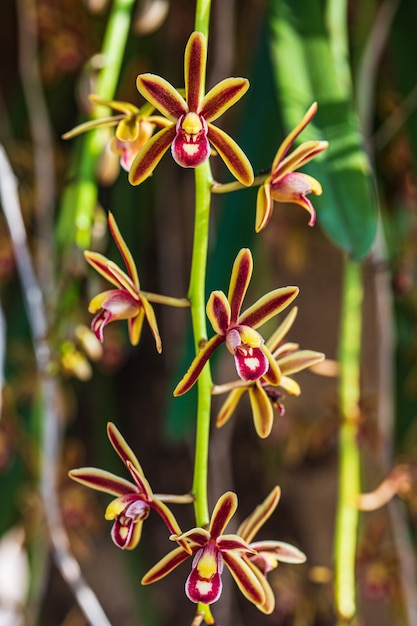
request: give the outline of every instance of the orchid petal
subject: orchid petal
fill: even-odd
[[[202,115],[207,122],[211,122],[219,117],[234,104],[245,94],[249,87],[249,81],[244,78],[228,78],[223,80],[216,85],[205,95],[200,107],[199,114]]]
[[[148,101],[165,116],[172,121],[176,121],[181,115],[185,115],[189,110],[186,102],[177,90],[168,81],[157,75],[148,73],[137,76],[137,86],[138,90],[144,97]]]
[[[298,313],[298,307],[294,306],[284,319],[276,330],[271,337],[267,340],[265,344],[272,353],[276,356],[275,351],[278,347],[291,328],[293,324]]]
[[[132,164],[129,174],[129,182],[133,185],[138,185],[151,175],[153,171],[171,144],[175,136],[176,132],[175,125],[173,124],[164,128],[154,135],[143,147],[136,156]]]
[[[279,386],[292,395],[297,396],[301,395],[301,388],[299,384],[293,379],[289,377],[283,375],[281,378]]]
[[[134,285],[131,278],[113,262],[109,261],[107,265],[108,270],[115,278],[121,286],[121,290],[128,292],[133,299],[138,300],[138,289]]]
[[[255,230],[258,234],[263,228],[265,228],[269,222],[272,215],[273,205],[271,194],[270,183],[271,177],[269,177],[264,184],[259,187],[257,194],[256,213]]]
[[[275,156],[272,166],[272,171],[275,171],[298,136],[310,122],[314,116],[317,110],[317,104],[318,103],[314,102],[309,109],[297,126],[294,128],[284,140],[280,146]]]
[[[143,326],[143,322],[145,318],[145,311],[143,307],[140,307],[136,316],[132,317],[133,318],[128,319],[128,329],[130,342],[132,346],[136,346],[139,342]]]
[[[236,534],[223,534],[218,538],[216,542],[217,548],[221,551],[228,551],[232,550],[255,554],[256,552],[244,539]]]
[[[129,275],[138,292],[140,290],[140,286],[137,271],[136,266],[131,253],[123,238],[114,218],[113,214],[109,211],[108,218],[108,223],[111,234],[116,244],[126,266]]]
[[[94,314],[102,308],[102,304],[109,300],[113,295],[117,297],[120,292],[120,288],[116,290],[108,290],[101,292],[92,298],[88,306],[88,311],[93,314]]]
[[[185,52],[184,60],[185,96],[189,111],[200,113],[199,108],[204,92],[204,83],[206,68],[207,49],[205,36],[199,32],[193,32],[188,41]]]
[[[230,171],[240,183],[246,186],[250,186],[253,182],[254,176],[252,167],[248,159],[242,150],[234,140],[225,132],[208,122],[208,138],[215,148],[223,160]]]
[[[71,139],[83,133],[96,128],[114,126],[118,125],[123,118],[123,115],[116,115],[94,120],[90,120],[82,123],[62,135],[62,139],[67,140]]]
[[[237,533],[249,543],[250,543],[259,530],[269,518],[276,508],[280,499],[281,494],[281,490],[279,486],[275,486],[261,504],[257,506],[254,510],[240,525]]]
[[[231,492],[226,492],[220,497],[215,506],[212,514],[209,529],[210,534],[212,539],[215,539],[220,536],[237,509],[237,497],[235,493]]]
[[[265,614],[269,615],[274,611],[275,605],[275,596],[273,591],[265,576],[263,574],[256,566],[256,565],[251,562],[249,558],[246,558],[245,561],[248,566],[252,571],[258,580],[263,589],[265,595],[265,599],[263,603],[256,605],[258,609]]]
[[[293,373],[298,372],[324,360],[325,354],[311,350],[301,350],[279,359],[279,365],[282,372],[283,373],[288,375]]]
[[[193,528],[180,534],[175,534],[170,537],[171,540],[180,541],[186,540],[190,542],[193,548],[200,548],[205,546],[209,542],[211,537],[210,532],[203,528]]]
[[[208,605],[217,601],[221,595],[222,589],[222,584],[221,575],[223,568],[223,559],[222,555],[213,544],[208,544],[206,548],[199,551],[194,558],[193,565],[185,584],[185,591],[188,598],[193,602]]]
[[[189,557],[189,554],[182,547],[178,547],[169,553],[164,557],[147,572],[141,580],[141,584],[145,585],[153,583],[163,578]]]
[[[271,186],[271,194],[273,199],[279,202],[286,202],[298,204],[307,210],[310,215],[309,224],[311,226],[315,225],[316,213],[314,208],[306,194],[313,193],[320,196],[322,189],[320,183],[315,179],[299,172],[293,172],[285,175],[278,183]]]
[[[175,517],[169,508],[163,502],[156,498],[153,498],[152,502],[150,502],[150,506],[158,513],[165,523],[171,534],[178,535],[182,532]],[[187,549],[184,541],[184,549]],[[190,552],[192,551],[186,550]]]
[[[272,354],[267,347],[264,345],[260,348],[268,361],[269,367],[264,376],[265,380],[272,385],[275,386],[280,384],[281,377],[281,373],[280,366],[277,362]]]
[[[269,436],[272,428],[274,415],[271,403],[266,393],[261,386],[255,385],[249,388],[249,395],[251,406],[254,423],[257,434],[260,438],[265,438]]]
[[[274,181],[279,179],[287,173],[292,172],[301,167],[317,156],[319,154],[328,148],[328,141],[307,141],[299,146],[288,156],[282,161],[277,169],[272,171],[272,177]]]
[[[222,553],[224,560],[241,592],[247,599],[257,605],[259,604],[263,604],[265,600],[265,592],[257,577],[241,556],[233,552],[226,552]]]
[[[107,425],[107,434],[111,444],[118,455],[125,464],[129,461],[139,474],[143,477],[144,475],[142,468],[135,454],[122,435],[114,423],[110,422]]]
[[[287,307],[296,297],[299,292],[298,287],[290,286],[273,290],[258,300],[239,317],[239,324],[247,325],[256,328],[264,323]]]
[[[138,494],[143,498],[143,500],[149,503],[153,500],[153,494],[150,485],[142,473],[138,471],[133,463],[129,460],[126,460],[126,465],[135,483],[137,490]]]
[[[113,541],[119,548],[131,550],[135,548],[139,541],[143,524],[141,521],[135,522],[131,522],[128,524],[123,524],[116,518],[112,527],[111,533],[111,537]]]
[[[259,553],[264,552],[268,552],[274,555],[278,561],[294,564],[300,564],[306,562],[307,558],[303,552],[294,546],[288,543],[280,541],[259,541],[251,543],[251,547]]]
[[[137,115],[130,115],[122,119],[117,126],[115,133],[116,137],[121,141],[126,142],[134,142],[138,138],[140,131],[140,124]]]
[[[121,496],[130,494],[136,491],[136,488],[134,484],[107,471],[91,467],[69,470],[69,476],[74,480],[79,483],[102,492],[108,493],[112,495]]]
[[[231,321],[231,310],[229,302],[225,295],[222,291],[213,291],[210,295],[207,303],[206,310],[207,315],[215,332],[220,335],[225,335]]]
[[[290,304],[297,296],[299,292],[299,288],[295,286],[289,286],[272,290],[259,299],[240,316],[239,320],[239,324],[247,325],[256,328],[264,323],[274,316],[278,314]]]
[[[229,286],[228,297],[230,304],[231,313],[230,318],[231,322],[236,323],[239,317],[240,310],[252,275],[253,267],[253,260],[251,252],[249,248],[242,248],[239,252],[234,262]]]
[[[145,296],[141,294],[140,298],[142,306],[144,310],[146,318],[152,334],[153,335],[158,353],[162,353],[162,345],[157,323],[153,307]]]
[[[109,107],[114,110],[118,111],[127,115],[134,115],[139,113],[139,109],[131,103],[124,101],[106,100],[95,94],[89,94],[89,100],[95,104],[106,107]]]
[[[120,289],[124,287],[123,286],[115,275],[109,269],[109,264],[115,265],[112,261],[103,255],[99,253],[88,251],[84,251],[84,256],[87,262],[100,274],[107,280]]]
[[[185,375],[177,385],[173,393],[176,396],[182,395],[191,389],[209,358],[214,351],[220,344],[224,342],[224,337],[220,335],[216,334],[206,343],[196,356],[190,366]]]
[[[258,380],[266,374],[269,368],[269,363],[264,351],[261,347],[251,348],[250,353],[243,352],[237,349],[234,355],[235,363],[237,372],[240,378],[245,381],[254,381]]]
[[[230,418],[235,410],[240,399],[241,399],[248,389],[247,387],[242,387],[234,389],[229,393],[218,414],[216,421],[216,427],[220,427],[224,425]]]

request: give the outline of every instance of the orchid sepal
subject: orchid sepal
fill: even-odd
[[[86,486],[102,492],[112,494],[110,495],[122,496],[132,492],[133,484],[127,480],[117,476],[110,472],[92,467],[87,467],[83,468],[75,469],[69,471],[69,476],[77,482]]]

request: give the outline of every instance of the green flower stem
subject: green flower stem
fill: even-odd
[[[197,0],[196,4],[195,25],[195,30],[204,34],[207,39],[208,37],[210,16],[211,4],[211,0]]]
[[[194,233],[193,254],[189,290],[188,295],[191,305],[191,311],[195,348],[197,353],[202,343],[207,340],[206,315],[206,296],[205,292],[209,221],[211,196],[210,192],[211,178],[210,166],[208,162],[195,169],[196,199],[196,209]],[[209,516],[207,498],[207,486],[211,393],[212,382],[209,364],[207,364],[200,375],[197,382],[198,397],[197,410],[196,443],[193,488],[196,522],[198,526],[206,526],[209,522]]]
[[[103,137],[107,137],[107,131],[102,129],[95,129],[86,134],[79,159],[79,165],[77,181],[75,190],[69,190],[69,199],[63,202],[63,214],[58,228],[68,246],[68,227],[71,222],[70,232],[73,232],[75,225],[75,241],[80,248],[84,249],[89,246],[92,219],[97,200],[96,166],[103,147]],[[105,33],[102,50],[104,65],[97,77],[96,92],[99,97],[106,100],[113,99],[117,86],[130,27],[132,9],[136,0],[114,0]],[[96,106],[93,111],[92,118],[103,117],[103,106]],[[75,218],[73,217],[75,204]]]
[[[339,437],[339,491],[337,511],[334,558],[335,556],[335,605],[341,624],[353,618],[356,613],[355,567],[359,511],[357,507],[357,500],[360,489],[360,457],[357,439],[358,435],[360,388],[360,368],[363,288],[360,264],[346,259],[344,269],[344,280],[342,310],[341,316],[342,320],[339,349],[340,377],[339,397],[342,422]]]
[[[232,181],[234,182],[223,184],[214,182],[211,188],[211,192],[216,194],[220,194],[227,193],[243,189],[249,188],[238,181]],[[251,186],[258,186],[264,183],[271,173],[267,173],[265,174],[261,174],[255,177],[253,182]]]
[[[197,354],[202,343],[207,340],[206,313],[206,297],[205,290],[211,196],[210,189],[213,181],[209,162],[208,161],[195,169],[195,219],[192,261],[188,297],[190,301],[195,349]],[[198,395],[196,436],[193,487],[195,513],[197,526],[207,526],[210,518],[208,510],[207,491],[208,459],[212,379],[209,364],[207,364],[200,375],[197,384]],[[211,0],[196,0],[195,30],[201,32],[208,40]]]

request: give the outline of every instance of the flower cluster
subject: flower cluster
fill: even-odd
[[[107,429],[109,440],[130,473],[132,482],[101,469],[89,467],[70,470],[69,474],[72,479],[90,488],[117,496],[106,508],[105,518],[113,522],[111,537],[118,548],[132,550],[137,546],[141,537],[143,523],[153,509],[166,524],[171,540],[179,545],[148,571],[142,579],[144,585],[158,581],[172,571],[189,557],[193,556],[192,568],[185,584],[186,595],[193,602],[209,605],[217,601],[221,594],[223,564],[227,566],[242,593],[263,612],[270,613],[274,605],[274,595],[266,579],[267,573],[276,567],[279,561],[294,563],[302,563],[307,559],[303,553],[289,544],[277,541],[251,541],[275,509],[280,497],[280,487],[275,487],[266,499],[240,526],[236,534],[224,534],[224,530],[237,509],[237,495],[228,491],[220,497],[214,508],[208,528],[195,528],[182,532],[173,514],[164,502],[181,504],[194,502],[192,495],[168,495],[154,494],[135,454],[114,424],[109,422]]]
[[[241,249],[234,263],[227,297],[222,291],[215,291],[210,295],[207,305],[207,315],[216,333],[200,350],[187,372],[174,391],[174,395],[181,395],[187,392],[196,381],[204,366],[216,348],[223,343],[234,356],[237,372],[243,381],[255,381],[261,378],[276,386],[280,381],[281,375],[278,364],[256,329],[288,306],[298,294],[298,287],[287,287],[274,290],[262,297],[242,314],[241,307],[249,285],[253,269],[252,255],[249,249]]]
[[[248,392],[256,431],[259,437],[264,438],[270,435],[274,417],[274,408],[278,409],[279,414],[283,414],[285,409],[282,403],[282,394],[276,387],[280,387],[292,395],[298,396],[301,392],[300,386],[290,375],[311,367],[325,358],[323,353],[311,350],[299,350],[298,344],[290,342],[284,342],[284,338],[292,326],[299,310],[295,306],[264,345],[271,352],[281,375],[277,385],[273,386],[266,376],[262,376],[254,381],[238,381],[222,385],[214,386],[213,394],[229,393],[218,414],[216,424],[220,428],[230,419],[241,398]]]
[[[147,73],[137,76],[137,89],[147,102],[140,108],[127,102],[107,101],[91,95],[93,103],[113,109],[116,115],[83,123],[64,137],[69,138],[87,130],[104,126],[115,127],[113,150],[119,153],[132,185],[139,185],[151,175],[168,148],[177,164],[185,168],[197,168],[217,153],[237,180],[224,186],[228,190],[245,186],[258,185],[255,231],[260,232],[270,221],[274,201],[297,203],[310,213],[309,225],[315,224],[315,210],[307,195],[322,193],[320,182],[297,170],[327,148],[327,141],[306,141],[289,153],[290,148],[315,115],[318,106],[315,102],[279,147],[268,174],[255,177],[249,160],[232,138],[212,123],[244,95],[250,85],[245,78],[226,78],[205,93],[207,46],[203,33],[193,32],[186,46],[184,64],[184,89],[177,89],[162,77]],[[267,497],[245,520],[234,534],[224,532],[238,507],[237,495],[231,491],[224,492],[215,505],[211,516],[198,514],[199,488],[193,494],[175,495],[154,493],[136,456],[114,424],[108,423],[107,432],[111,443],[130,475],[129,480],[97,468],[87,467],[71,470],[71,478],[89,487],[115,496],[106,509],[105,518],[113,522],[111,536],[118,548],[133,550],[141,538],[143,523],[153,510],[164,521],[169,539],[177,545],[147,572],[141,582],[145,585],[158,581],[192,556],[191,570],[185,582],[185,594],[194,603],[207,607],[218,600],[222,591],[222,573],[225,564],[245,597],[264,613],[272,613],[275,605],[274,593],[266,577],[280,562],[302,563],[307,559],[300,550],[284,542],[269,540],[254,541],[255,536],[277,507],[281,490],[277,485]],[[273,426],[274,408],[283,413],[281,389],[293,395],[300,395],[301,388],[291,375],[317,363],[325,357],[322,353],[298,348],[298,344],[285,340],[297,314],[296,306],[289,312],[267,342],[257,329],[286,309],[298,295],[298,287],[288,286],[272,290],[241,311],[253,274],[253,257],[248,247],[238,252],[233,265],[227,294],[217,289],[208,296],[206,314],[215,334],[210,339],[200,338],[199,349],[187,371],[174,390],[175,397],[185,394],[193,387],[215,350],[224,344],[234,359],[238,380],[206,389],[208,395],[229,393],[217,416],[216,425],[221,427],[229,420],[241,398],[248,393],[256,431],[260,438],[268,437]],[[120,232],[113,215],[109,212],[108,223],[110,232],[124,263],[124,269],[99,252],[85,251],[85,260],[114,287],[99,293],[89,302],[89,310],[94,316],[90,328],[102,343],[105,326],[113,321],[127,320],[131,345],[138,344],[145,319],[160,354],[162,345],[153,303],[195,308],[190,288],[190,299],[170,297],[142,291],[133,257]],[[196,514],[196,527],[183,532],[168,505],[194,503]],[[202,286],[198,309],[200,317],[204,317],[205,295]],[[212,183],[207,175],[207,191]],[[222,186],[215,182],[211,191]]]
[[[153,583],[167,575],[190,556],[189,550],[193,556],[191,571],[186,581],[185,588],[187,596],[193,603],[212,604],[219,599],[222,589],[221,575],[225,563],[243,595],[265,613],[271,613],[274,607],[274,594],[266,578],[267,573],[276,567],[279,561],[294,563],[303,563],[306,559],[305,555],[292,545],[277,541],[266,541],[252,542],[253,538],[275,509],[280,497],[280,489],[276,486],[267,498],[241,525],[236,534],[222,534],[237,508],[237,495],[232,492],[227,492],[220,497],[214,508],[208,528],[194,528],[180,535],[174,535],[170,538],[176,541],[186,540],[188,550],[183,546],[177,547],[157,563],[142,579],[142,584]]]

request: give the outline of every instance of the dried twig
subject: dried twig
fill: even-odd
[[[50,357],[50,349],[46,340],[47,327],[43,295],[34,271],[28,248],[26,234],[19,201],[16,181],[4,149],[0,145],[0,198],[10,233],[27,313],[30,325],[37,366],[40,378],[40,389],[43,408],[43,435],[41,445],[42,452],[40,485],[45,517],[56,563],[63,577],[69,585],[78,603],[92,626],[111,626],[96,596],[83,577],[78,563],[71,551],[67,534],[62,519],[56,488],[56,471],[61,439],[60,422],[57,407],[57,394],[56,381],[48,372],[48,365]]]

